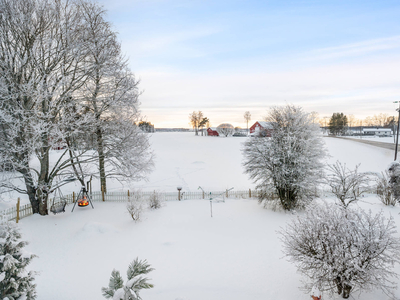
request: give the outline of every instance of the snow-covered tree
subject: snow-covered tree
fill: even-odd
[[[95,148],[98,153],[98,164],[101,185],[106,192],[106,177],[115,177],[118,172],[118,178],[141,179],[149,172],[152,162],[152,156],[147,136],[132,125],[140,119],[138,83],[133,73],[128,69],[128,61],[121,55],[121,45],[117,40],[116,34],[111,28],[111,24],[105,20],[105,11],[95,3],[83,2],[81,4],[83,17],[86,23],[87,46],[90,50],[87,59],[88,67],[93,70],[89,75],[82,88],[83,105],[87,114],[91,114],[96,122],[88,129],[96,138]]]
[[[233,135],[234,131],[234,127],[231,124],[227,123],[223,123],[219,125],[218,125],[216,129],[219,135],[227,137]]]
[[[23,248],[27,245],[27,242],[21,240],[21,235],[16,224],[8,222],[2,222],[0,225],[0,299],[16,300],[21,299],[31,300],[36,298],[35,284],[33,284],[34,278],[34,272],[25,269],[35,256],[26,252]]]
[[[325,156],[325,150],[318,126],[314,124],[308,114],[304,112],[301,108],[291,105],[279,107],[272,107],[269,112],[266,121],[270,122],[272,129],[272,134],[271,138],[258,137],[249,139],[244,146],[243,152],[245,159],[244,165],[245,171],[257,184],[257,188],[262,190],[262,197],[274,194],[278,196],[281,205],[285,210],[289,210],[302,206],[307,202],[313,199],[317,193],[317,186],[320,181],[324,166],[321,161]],[[261,198],[260,201],[268,200],[268,198]]]
[[[154,270],[147,262],[147,260],[139,260],[137,257],[129,266],[127,272],[127,277],[128,281],[125,285],[119,271],[113,270],[111,276],[108,288],[102,288],[103,296],[108,299],[110,298],[113,300],[140,300],[142,299],[139,294],[140,290],[153,288],[155,285],[148,283],[148,278],[142,276]]]
[[[54,178],[63,169],[65,170],[71,161],[52,169],[50,162],[50,149],[68,136],[79,134],[79,127],[71,113],[74,112],[76,94],[90,70],[84,67],[87,51],[84,33],[81,29],[85,27],[77,2],[34,0],[0,0],[0,123],[4,137],[0,146],[1,158],[9,162],[25,183],[26,188],[22,189],[17,185],[6,186],[28,194],[34,213],[47,214],[47,197]],[[34,167],[30,162],[34,156],[40,165]],[[79,107],[75,112],[80,113]]]
[[[349,298],[351,292],[358,290],[363,291],[380,288],[388,295],[392,295],[397,283],[394,279],[398,277],[393,270],[394,264],[400,262],[400,241],[396,234],[396,226],[392,217],[387,219],[382,212],[374,215],[370,212],[366,212],[361,209],[345,208],[341,205],[325,203],[322,205],[311,206],[304,215],[299,216],[288,225],[281,233],[285,254],[297,267],[298,271],[307,277],[304,287],[309,291],[313,285],[317,287],[322,291],[336,292],[344,298]]]
[[[396,200],[393,189],[394,185],[391,184],[391,176],[390,178],[389,173],[386,169],[385,171],[377,174],[376,183],[376,194],[383,204],[395,206],[397,201]]]
[[[346,164],[343,164],[338,161],[334,164],[328,165],[328,170],[329,172],[326,177],[326,184],[330,186],[332,192],[339,200],[341,205],[346,208],[352,203],[357,201],[359,196],[368,191],[369,187],[369,179],[366,173],[359,172],[359,165],[356,165],[353,171],[347,168],[346,169]]]
[[[134,123],[139,117],[137,83],[120,53],[120,46],[116,39],[116,33],[110,30],[110,24],[103,20],[104,12],[96,3],[81,1],[10,0],[0,0],[0,165],[5,165],[15,172],[1,173],[7,177],[0,179],[0,187],[6,190],[12,189],[28,195],[34,213],[47,214],[47,200],[55,178],[59,180],[74,175],[83,183],[86,169],[82,166],[98,161],[100,177],[105,186],[106,168],[112,172],[111,176],[135,179],[142,178],[150,170],[152,163],[152,154],[146,137],[140,135]],[[56,159],[52,161],[50,151],[61,144],[66,145],[67,149]],[[91,148],[85,144],[85,139],[96,135],[96,146]],[[26,186],[21,185],[21,179]]]

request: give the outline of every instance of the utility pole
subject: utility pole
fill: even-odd
[[[395,103],[399,103],[399,108],[395,109],[399,112],[399,116],[397,124],[396,142],[395,151],[394,161],[398,160],[397,159],[398,143],[399,136],[399,132],[400,116],[400,102],[398,101],[393,102]]]

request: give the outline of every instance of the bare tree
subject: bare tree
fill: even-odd
[[[0,163],[10,165],[15,172],[8,172],[0,183],[3,189],[11,189],[28,194],[34,213],[47,214],[47,200],[55,178],[64,178],[75,174],[82,183],[84,170],[83,166],[103,159],[110,164],[110,170],[115,174],[123,175],[129,168],[128,176],[135,178],[148,171],[151,156],[147,141],[139,136],[133,124],[134,119],[138,114],[137,103],[137,83],[119,55],[119,45],[115,40],[115,34],[109,30],[110,25],[102,19],[103,11],[94,4],[82,1],[12,0],[0,0],[0,127],[2,131],[0,141]],[[82,144],[82,136],[88,136],[99,132],[100,138],[94,153]],[[51,160],[50,151],[61,143],[69,146],[55,160]],[[39,167],[32,163],[33,157],[39,162]],[[25,183],[25,188],[21,188],[20,179]],[[144,142],[138,147],[133,145],[140,141]],[[103,133],[111,134],[112,138],[105,137]],[[118,145],[112,145],[111,141],[118,141]],[[100,177],[105,179],[106,174],[102,173]],[[139,158],[143,158],[142,163],[138,164]],[[122,150],[124,144],[130,147]],[[120,129],[115,122],[123,125]],[[122,157],[130,160],[122,162]],[[107,149],[103,143],[107,140]],[[127,127],[132,133],[128,134]]]
[[[248,124],[251,119],[251,115],[250,111],[246,111],[244,114],[244,118],[246,122],[247,126],[247,132],[249,135],[249,129]]]
[[[351,292],[358,290],[368,290],[378,288],[395,299],[393,291],[396,287],[398,281],[390,279],[399,277],[393,270],[394,265],[400,262],[400,241],[396,234],[397,229],[393,217],[387,218],[383,215],[382,211],[375,216],[360,209],[346,209],[334,204],[326,204],[313,206],[304,214],[293,221],[281,232],[285,255],[296,265],[299,272],[307,277],[305,285],[306,290],[311,290],[311,286],[316,286],[322,291],[336,292],[344,298],[349,298]]]
[[[127,60],[122,57],[120,44],[117,40],[116,33],[111,30],[111,24],[104,19],[105,12],[99,5],[89,2],[81,2],[83,17],[86,23],[87,46],[90,50],[87,59],[89,67],[93,70],[89,75],[82,89],[82,104],[86,111],[92,115],[95,121],[89,129],[96,137],[96,149],[98,153],[98,162],[100,177],[100,184],[106,192],[106,178],[115,176],[119,178],[140,179],[149,172],[149,168],[152,163],[152,156],[146,136],[132,124],[140,119],[137,82],[127,65]]]
[[[194,111],[190,114],[189,115],[190,123],[194,129],[195,131],[195,135],[198,135],[199,126],[201,121],[203,118],[203,113],[201,111],[195,112],[197,111]]]
[[[81,113],[80,108],[75,106],[76,94],[86,80],[89,69],[84,67],[87,51],[85,45],[84,24],[80,10],[75,2],[20,0],[0,0],[0,99],[1,103],[0,120],[5,138],[1,148],[2,158],[12,163],[14,170],[22,175],[26,189],[6,184],[7,186],[28,194],[34,213],[47,214],[47,199],[54,178],[74,163],[70,160],[58,161],[54,165],[50,165],[50,151],[53,145],[66,136],[78,135],[80,125],[70,121],[75,119],[72,113]],[[39,168],[33,168],[30,162],[32,155],[39,161]],[[85,118],[81,118],[80,122],[85,122]]]
[[[330,173],[328,173],[326,178],[326,182],[330,187],[332,192],[339,200],[341,205],[346,208],[352,203],[358,200],[359,196],[368,191],[369,187],[369,179],[366,173],[362,173],[358,171],[359,165],[356,165],[354,172],[346,168],[346,164],[343,164],[338,161],[336,163],[328,166]]]

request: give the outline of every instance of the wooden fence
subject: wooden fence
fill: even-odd
[[[235,191],[233,190],[217,191],[173,192],[159,192],[155,191],[151,192],[133,191],[128,190],[124,191],[103,193],[102,191],[93,192],[89,194],[93,202],[99,202],[103,201],[110,202],[126,202],[137,197],[144,200],[149,200],[151,196],[155,194],[163,201],[173,201],[201,199],[210,200],[221,200],[226,198],[237,199],[242,199],[257,198],[261,194],[259,190],[250,190]],[[9,221],[14,220],[16,221],[33,214],[31,204],[19,205],[19,198],[16,207],[12,207],[2,211],[0,211],[0,219]],[[58,196],[53,201],[53,198],[49,198],[48,203],[48,209],[54,203],[65,201],[69,204],[73,204],[76,200],[76,194],[74,193],[69,195],[65,195],[61,200]],[[374,186],[367,192],[376,194],[376,187]],[[331,194],[331,191],[325,190],[319,190],[324,194]]]
[[[127,202],[136,197],[147,200],[155,194],[163,201],[180,201],[198,199],[213,200],[229,198],[238,199],[246,199],[258,196],[258,190],[250,190],[238,191],[229,190],[223,191],[212,191],[180,192],[159,192],[155,191],[151,192],[131,191],[130,190],[124,191],[103,193],[102,191],[89,193],[90,198],[94,202]],[[19,198],[16,207],[12,207],[2,211],[0,211],[0,217],[4,220],[10,221],[14,220],[18,223],[19,220],[33,214],[31,205],[29,204],[20,205]],[[67,204],[72,204],[77,200],[75,192],[73,194],[65,195],[62,199],[58,197],[48,199],[48,206],[49,210],[53,202],[58,203],[65,200]]]

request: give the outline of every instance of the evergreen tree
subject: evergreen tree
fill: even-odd
[[[140,289],[145,289],[154,288],[153,284],[148,283],[148,278],[140,276],[148,273],[154,270],[147,262],[147,260],[141,260],[139,261],[137,257],[128,267],[127,276],[128,281],[125,285],[119,271],[113,270],[111,276],[108,288],[102,288],[103,296],[108,299],[110,298],[114,300],[139,300],[143,299],[139,296]]]
[[[333,113],[332,117],[330,118],[329,125],[329,129],[331,134],[336,135],[343,135],[345,134],[348,123],[347,116],[342,113]]]
[[[25,268],[35,256],[25,252],[23,248],[27,245],[27,242],[21,240],[21,235],[18,228],[15,224],[8,222],[2,222],[0,225],[0,299],[16,300],[21,299],[31,300],[36,298],[35,284],[33,284],[34,276],[34,271],[27,272]]]

